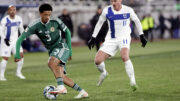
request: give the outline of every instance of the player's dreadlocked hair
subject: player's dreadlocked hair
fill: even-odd
[[[39,11],[41,13],[43,13],[45,11],[52,11],[53,9],[51,5],[46,3],[41,5],[40,4]]]

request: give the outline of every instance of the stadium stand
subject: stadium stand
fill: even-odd
[[[2,6],[7,6],[10,4],[19,5],[18,14],[23,17],[24,24],[27,25],[33,20],[39,17],[38,9],[38,5],[42,4],[43,3],[50,3],[52,6],[53,4],[54,13],[53,11],[53,16],[59,16],[64,8],[66,8],[69,12],[71,15],[74,26],[74,36],[72,39],[72,41],[78,41],[79,39],[77,35],[79,25],[83,24],[89,24],[89,22],[93,15],[94,15],[98,5],[100,5],[103,7],[109,4],[110,4],[110,0],[3,0],[4,1],[0,2],[0,8],[2,8]],[[175,17],[179,15],[179,13],[176,8],[176,4],[178,3],[178,0],[123,0],[123,4],[129,5],[134,8],[135,11],[138,15],[140,19],[141,19],[143,15],[151,13],[150,14],[154,17],[155,21],[155,24],[158,25],[159,23],[158,19],[159,13],[162,13],[163,14],[165,18],[169,18],[172,14]],[[155,31],[155,34],[154,32],[156,39],[159,35],[159,31]],[[3,14],[1,12],[4,10],[1,10],[0,14],[1,13],[0,18],[5,14]],[[167,20],[167,22],[164,23],[166,23],[169,28],[170,26],[170,25]],[[30,5],[29,7],[26,5]]]

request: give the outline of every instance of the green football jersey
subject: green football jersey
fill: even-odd
[[[66,32],[65,31],[67,27],[66,26],[60,19],[56,18],[52,18],[45,24],[44,25],[41,21],[41,19],[38,19],[29,25],[27,29],[26,28],[25,33],[22,33],[26,35],[26,37],[33,34],[36,34],[44,44],[47,49],[50,50],[56,46],[58,45],[62,45],[58,43],[62,43],[61,32],[62,31]]]
[[[16,51],[15,58],[20,59],[20,46],[23,40],[27,37],[33,34],[36,34],[44,44],[47,49],[48,49],[49,53],[55,48],[60,47],[58,48],[62,48],[64,47],[63,45],[67,44],[68,47],[66,47],[70,50],[69,55],[70,56],[72,56],[71,39],[71,34],[69,30],[63,22],[58,18],[52,18],[45,24],[44,25],[41,21],[41,19],[38,19],[36,20],[32,23],[26,28],[25,33],[24,31],[18,39],[16,43]],[[66,33],[66,42],[63,41],[61,37],[61,33],[62,31]]]

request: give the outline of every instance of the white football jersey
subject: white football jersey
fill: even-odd
[[[99,31],[101,26],[103,25],[101,25],[106,19],[108,22],[109,29],[106,37],[106,40],[109,39],[115,38],[130,37],[131,30],[130,26],[130,22],[131,20],[135,22],[136,26],[138,29],[139,34],[143,34],[142,26],[141,25],[139,20],[137,16],[132,8],[124,5],[122,5],[122,8],[118,11],[114,10],[113,6],[112,5],[108,6],[104,8],[102,13],[97,24],[96,25],[94,32],[92,36],[95,37],[96,37]]]
[[[1,36],[2,38],[0,39],[9,39],[10,44],[16,44],[16,42],[18,38],[18,30],[19,28],[21,35],[24,31],[22,19],[20,16],[17,15],[16,14],[14,19],[11,19],[9,15],[8,15],[4,17],[1,22],[1,33],[2,31]]]

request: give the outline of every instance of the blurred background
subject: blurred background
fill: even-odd
[[[0,20],[5,16],[7,15],[7,7],[10,5],[15,5],[17,8],[17,15],[21,16],[23,20],[24,25],[25,29],[29,23],[38,18],[39,18],[39,14],[38,9],[39,5],[43,3],[50,3],[53,7],[53,16],[59,17],[68,27],[71,31],[72,35],[72,45],[75,46],[87,45],[87,42],[90,38],[92,34],[95,25],[98,19],[98,14],[100,14],[103,8],[108,5],[110,4],[110,0],[0,0]],[[149,42],[157,41],[165,39],[176,39],[180,38],[179,26],[180,20],[180,0],[123,0],[123,4],[130,6],[134,9],[140,19],[143,26],[143,30],[147,39],[149,40]],[[33,35],[23,42],[23,46],[26,52],[47,51],[39,40],[35,35]],[[139,38],[136,28],[134,28],[134,24],[133,23],[131,24],[133,41],[139,40],[138,36]],[[104,30],[108,28],[103,26]],[[61,36],[64,37],[64,35]]]
[[[41,3],[49,3],[54,7],[53,16],[58,17],[66,24],[72,33],[73,56],[73,60],[68,62],[67,65],[68,76],[88,91],[90,97],[79,101],[119,101],[120,99],[123,101],[180,101],[180,31],[179,33],[180,25],[180,0],[123,0],[123,4],[127,5],[133,8],[141,21],[145,35],[149,42],[145,48],[142,48],[139,39],[138,33],[133,23],[130,24],[132,31],[131,36],[132,34],[131,54],[130,55],[131,59],[134,64],[135,71],[138,87],[139,85],[138,91],[132,93],[129,83],[129,79],[125,72],[124,63],[121,61],[119,52],[116,56],[105,61],[109,75],[102,87],[94,87],[99,78],[99,73],[97,70],[93,60],[96,53],[95,49],[90,51],[86,46],[93,32],[94,27],[104,7],[110,4],[110,0],[0,0],[0,20],[7,15],[7,9],[9,5],[15,5],[17,8],[17,15],[21,16],[23,20],[25,29],[34,19],[39,18],[38,8]],[[16,65],[14,62],[14,58],[10,58],[9,62],[7,65],[6,76],[8,81],[4,82],[0,82],[0,101],[46,101],[43,95],[43,90],[46,85],[56,85],[54,77],[47,65],[48,53],[42,51],[47,51],[35,34],[23,41],[24,52],[28,52],[25,56],[25,61],[23,67],[23,74],[28,78],[24,80],[21,80],[15,76]],[[78,101],[72,98],[78,93],[67,87],[69,93],[65,95],[59,95],[56,101]],[[98,45],[103,41],[107,31],[107,22],[105,22],[101,30],[101,34],[98,37]],[[64,38],[64,34],[62,32],[62,38]]]

